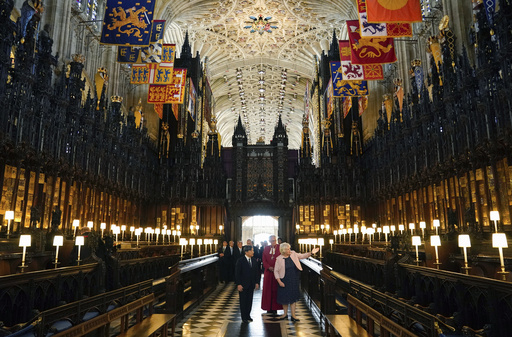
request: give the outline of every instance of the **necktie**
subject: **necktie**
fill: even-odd
[[[250,267],[252,267],[252,262],[250,258],[248,260]]]

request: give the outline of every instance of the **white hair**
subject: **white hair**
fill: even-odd
[[[280,244],[280,249],[281,255],[284,251],[289,250],[290,250],[291,247],[289,243],[288,243],[285,242]]]

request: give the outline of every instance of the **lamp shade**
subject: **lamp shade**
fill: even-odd
[[[329,243],[332,245],[334,242],[334,240],[333,239],[329,239]]]
[[[394,232],[396,229],[395,225],[391,225],[390,228],[390,230]]]
[[[296,224],[296,229],[300,229],[300,225],[298,224]]]
[[[53,240],[53,246],[63,246],[63,236],[59,235],[56,235]]]
[[[462,248],[463,247],[471,247],[470,236],[467,234],[462,234],[458,236],[458,246]]]
[[[425,229],[426,227],[426,222],[424,221],[422,221],[419,223],[420,229]]]
[[[122,225],[121,228],[122,231],[125,231],[126,229],[126,225]]]
[[[84,236],[76,236],[75,241],[75,245],[79,246],[83,246],[84,244]]]
[[[438,219],[434,219],[433,222],[433,227],[440,227],[440,221]]]
[[[171,235],[171,230],[169,229],[167,229],[166,232],[167,235]]]
[[[490,220],[493,221],[498,221],[500,220],[500,216],[498,211],[491,211],[490,214]]]
[[[130,227],[130,232],[134,232],[135,231],[135,227],[133,226]]]
[[[202,245],[203,241],[202,239],[198,239],[197,241],[198,245]]]
[[[383,226],[383,233],[385,234],[389,234],[390,232],[390,227],[388,226]]]
[[[194,238],[191,238],[189,242],[190,242],[190,245],[195,245],[196,241]]]
[[[186,239],[182,238],[180,240],[180,245],[186,245],[187,243],[186,244]]]
[[[116,226],[113,231],[114,234],[120,234],[120,227],[118,226]]]
[[[377,228],[377,224],[375,223],[373,223],[372,226],[373,228]]]
[[[19,243],[19,247],[30,247],[31,245],[31,235],[20,235]]]
[[[439,235],[432,235],[430,238],[430,242],[431,246],[435,247],[436,245],[437,247],[441,246],[441,242],[440,237]]]
[[[415,228],[415,224],[413,223],[409,223],[409,228],[410,230],[414,230]]]
[[[5,220],[14,220],[14,211],[6,211],[5,214]]]
[[[320,238],[317,240],[317,244],[321,246],[324,246],[324,238]]]
[[[381,233],[382,232],[382,228],[380,227],[378,227],[377,230],[378,233]],[[389,227],[388,229],[388,234],[389,232]]]
[[[100,224],[100,229],[104,230],[105,228],[106,230],[106,222],[105,224],[104,222]]]
[[[353,229],[351,228],[348,229],[348,234],[352,234],[353,233]]]
[[[399,230],[402,231],[405,229],[404,225],[402,224],[399,225]]]
[[[372,235],[375,233],[375,229],[374,228],[370,228],[368,229],[367,230],[367,234]]]
[[[156,228],[155,231],[156,234],[160,234],[160,229],[158,228]]]
[[[218,245],[218,239],[214,239],[214,244],[217,245]]]
[[[421,237],[419,236],[412,236],[412,245],[415,246],[420,246],[421,244]]]
[[[77,219],[73,220],[72,227],[79,227],[79,221],[80,220]]]
[[[334,230],[333,233],[335,236],[338,235],[338,231],[336,230]]]
[[[94,228],[93,227],[93,223],[94,225],[93,221],[88,221],[87,223],[87,227],[90,229]]]
[[[178,230],[177,233],[178,236],[181,236],[181,231]]]
[[[112,232],[117,226],[116,224],[111,224],[110,230],[111,228]]]
[[[172,235],[176,235],[177,231],[176,230],[172,230]]]
[[[505,233],[493,233],[492,238],[492,242],[493,248],[508,248],[508,244],[507,239]]]

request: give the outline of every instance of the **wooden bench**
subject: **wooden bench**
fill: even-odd
[[[344,337],[351,337],[349,336],[358,337],[369,337],[371,336],[363,327],[359,325],[347,315],[326,315],[325,320],[326,334],[330,337],[335,337],[337,334]]]
[[[170,322],[172,330],[171,336],[174,336],[175,328],[175,322],[176,314],[153,314],[119,335],[117,337],[144,337],[155,336],[158,332],[160,337],[168,337],[168,326]]]

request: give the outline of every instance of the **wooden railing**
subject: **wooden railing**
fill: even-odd
[[[166,301],[165,312],[175,314],[179,317],[203,301],[205,297],[213,291],[217,285],[218,280],[217,271],[217,264],[218,258],[217,254],[212,254],[201,257],[182,261],[170,268],[171,275],[166,278]]]
[[[105,293],[64,305],[42,312],[39,316],[40,322],[37,329],[39,336],[45,336],[54,322],[65,319],[68,320],[75,326],[83,322],[83,318],[86,313],[92,310],[96,310],[99,315],[107,313],[108,305],[116,304],[117,307],[122,307],[131,302],[134,305],[153,305],[152,285],[153,280],[149,280],[135,284],[116,290]],[[125,307],[122,311],[116,310],[117,316],[112,317],[112,321],[125,313],[129,312],[129,308]],[[152,295],[145,302],[139,303],[135,300],[144,298],[149,295]]]
[[[34,315],[33,310],[43,311],[54,307],[63,302],[69,303],[81,299],[85,296],[93,296],[105,291],[105,270],[103,262],[91,264],[30,272],[21,274],[14,274],[0,277],[0,320],[7,326],[29,321]]]

